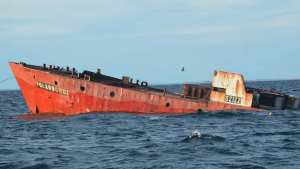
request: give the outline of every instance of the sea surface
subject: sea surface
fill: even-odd
[[[98,113],[68,117],[44,118],[22,118],[27,109],[20,91],[0,91],[0,169],[99,169],[201,169],[219,169],[223,168],[234,169],[300,169],[300,111],[248,112],[226,112],[204,113],[185,115],[142,115],[123,113],[110,114],[106,113]],[[300,81],[271,81],[267,82],[250,82],[249,86],[277,89],[300,97]],[[164,86],[173,91],[180,90],[180,86],[176,85]]]

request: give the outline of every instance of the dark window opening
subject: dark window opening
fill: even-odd
[[[225,93],[226,91],[226,89],[224,88],[213,87],[213,91],[221,92]]]
[[[166,103],[166,107],[170,107],[170,103],[168,103],[170,102]]]
[[[188,96],[192,96],[192,87],[189,87],[188,90]]]
[[[85,87],[84,86],[80,86],[80,89],[81,91],[85,91]]]
[[[204,98],[205,94],[205,90],[200,90],[200,96],[198,97],[203,98]]]
[[[38,114],[39,113],[39,109],[37,105],[36,108],[35,112]]]
[[[58,85],[58,82],[57,81],[53,82],[56,84],[54,85]]]
[[[195,88],[194,95],[193,97],[199,98],[200,94],[200,92],[198,88]]]
[[[111,91],[110,93],[110,97],[114,97],[115,96],[115,92]]]

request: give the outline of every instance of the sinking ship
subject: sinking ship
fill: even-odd
[[[173,114],[182,114],[202,112],[229,111],[237,110],[256,111],[279,109],[300,109],[300,99],[286,94],[274,91],[246,87],[244,77],[240,74],[221,71],[214,71],[212,83],[208,85],[184,84],[182,93],[171,92],[165,89],[151,87],[146,81],[134,81],[128,76],[117,78],[105,75],[98,69],[94,72],[86,70],[82,72],[78,72],[75,68],[54,66],[45,64],[38,66],[22,63],[10,62],[9,65],[17,81],[30,113],[34,114],[53,113],[68,115],[74,115],[93,112],[103,112],[107,113],[112,112],[144,113],[155,113],[160,114],[164,113]]]

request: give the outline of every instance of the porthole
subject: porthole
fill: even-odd
[[[200,108],[196,111],[199,113],[203,112],[203,109]]]
[[[80,86],[80,89],[82,92],[85,91],[85,87],[84,86]]]
[[[110,92],[110,97],[114,97],[115,96],[115,92],[113,91]]]
[[[53,84],[58,85],[58,82],[56,81],[53,82],[55,83]]]
[[[168,107],[170,107],[170,103],[168,101],[165,106]]]

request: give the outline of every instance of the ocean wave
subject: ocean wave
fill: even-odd
[[[224,142],[226,139],[224,137],[211,135],[212,134],[206,134],[199,132],[201,131],[195,130],[191,133],[192,134],[188,136],[181,141],[184,142],[188,142],[200,140],[203,141],[207,141],[220,142]]]

